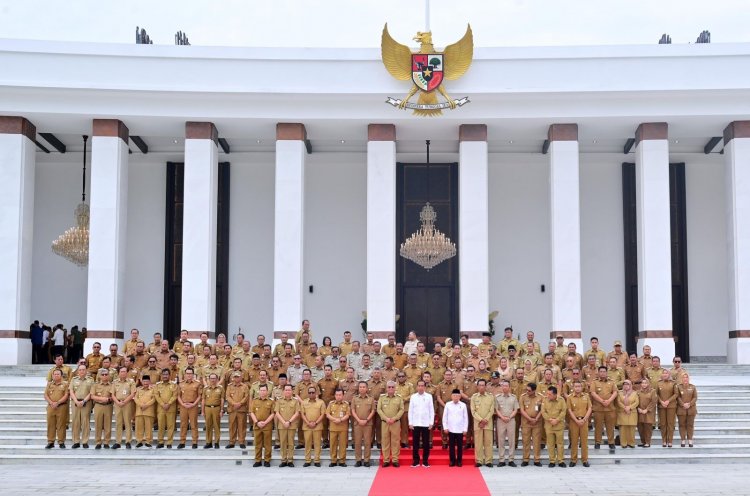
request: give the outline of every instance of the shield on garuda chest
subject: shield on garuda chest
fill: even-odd
[[[443,80],[444,67],[443,62],[443,54],[426,54],[418,53],[412,55],[412,79],[415,85],[420,89],[424,91],[429,92],[437,88]]]

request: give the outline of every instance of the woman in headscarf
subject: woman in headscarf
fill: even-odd
[[[623,387],[622,391],[618,393],[617,402],[617,424],[619,425],[620,437],[620,444],[622,448],[635,448],[635,429],[638,422],[638,413],[637,408],[639,405],[639,395],[633,391],[631,380],[626,379],[623,383]]]
[[[524,382],[528,383],[531,382],[536,382],[537,371],[534,369],[532,360],[527,358],[524,362],[524,369],[523,367],[524,375]]]
[[[680,437],[681,439],[681,446],[685,447],[686,441],[690,447],[693,447],[693,443],[694,421],[697,414],[697,409],[696,404],[698,395],[697,390],[694,385],[690,383],[690,379],[687,373],[681,374],[681,383],[676,386],[677,392],[677,413]]]

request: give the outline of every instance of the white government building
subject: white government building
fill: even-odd
[[[362,312],[367,311],[367,328],[382,338],[395,330],[400,340],[411,329],[430,342],[465,333],[476,339],[488,327],[488,313],[498,311],[496,340],[508,324],[522,340],[530,329],[542,343],[558,333],[585,348],[594,335],[608,351],[618,339],[631,351],[648,344],[667,362],[677,352],[687,360],[750,362],[750,43],[516,48],[475,48],[472,66],[462,79],[444,83],[452,98],[469,97],[470,103],[436,118],[420,118],[386,104],[386,97],[403,98],[411,85],[392,78],[383,66],[379,49],[276,49],[105,44],[0,40],[0,364],[30,363],[29,325],[32,320],[88,327],[88,343],[120,341],[135,327],[148,342],[153,332],[227,332],[231,341],[240,328],[254,342],[255,335],[297,331],[303,318],[310,319],[317,343],[327,334],[339,343],[346,329],[361,337]],[[418,212],[427,200],[437,208],[437,227],[456,242],[458,255],[428,272],[398,256],[399,244],[418,227]],[[81,268],[51,252],[51,242],[76,222],[72,214],[81,197],[83,135],[90,135],[86,185],[90,207],[89,266]],[[424,165],[427,139],[431,140],[430,167]]]

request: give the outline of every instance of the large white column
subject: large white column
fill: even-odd
[[[186,329],[191,340],[199,339],[200,333],[207,332],[210,338],[214,338],[216,319],[216,259],[217,225],[218,169],[218,134],[215,125],[209,122],[186,122],[184,183],[182,291],[181,316],[181,328]]]
[[[461,335],[466,334],[473,340],[481,338],[482,333],[488,331],[489,304],[489,248],[488,159],[487,126],[483,124],[461,125],[459,131],[459,233],[457,246],[459,261],[459,331]]]
[[[303,286],[304,208],[304,173],[306,154],[305,140],[307,139],[305,125],[297,123],[278,123],[277,128],[275,182],[275,232],[274,257],[274,338],[279,337],[277,333],[287,332],[292,339],[300,328],[303,317]]]
[[[376,339],[386,339],[389,333],[395,333],[396,297],[396,131],[394,124],[369,124],[368,129],[367,168],[367,323],[368,332],[374,332]]]
[[[36,130],[33,124],[23,117],[0,116],[0,365],[13,365],[31,363],[31,342],[29,338],[32,252],[35,168],[35,148]]]
[[[115,342],[121,345],[124,333],[123,324],[127,221],[128,175],[128,150],[129,130],[121,121],[114,119],[94,119],[91,158],[90,234],[87,298],[87,337],[84,347],[87,354],[95,341],[102,342],[102,352],[106,354],[110,343]]]
[[[664,363],[670,363],[675,353],[672,317],[672,302],[669,165],[668,127],[666,123],[642,123],[636,131],[636,183],[638,286],[638,308],[639,336],[638,347],[641,352],[644,345],[650,345],[653,355],[658,355]]]
[[[564,335],[566,343],[574,342],[579,350],[583,350],[581,331],[581,272],[580,227],[579,164],[578,124],[552,124],[548,131],[550,168],[549,172],[551,235],[551,279],[550,290],[552,317],[551,340],[558,335]]]
[[[734,121],[724,131],[724,147],[727,195],[727,238],[729,268],[729,335],[727,357],[729,363],[750,363],[750,121]]]

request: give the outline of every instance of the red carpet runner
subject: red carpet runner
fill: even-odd
[[[390,496],[397,494],[435,496],[460,494],[464,496],[488,496],[490,493],[479,469],[473,466],[475,462],[473,449],[463,450],[463,467],[449,467],[448,449],[442,450],[440,432],[436,429],[433,434],[433,448],[430,453],[429,468],[421,467],[411,468],[412,461],[411,438],[409,448],[401,448],[399,460],[401,466],[397,468],[380,466],[368,496]]]

